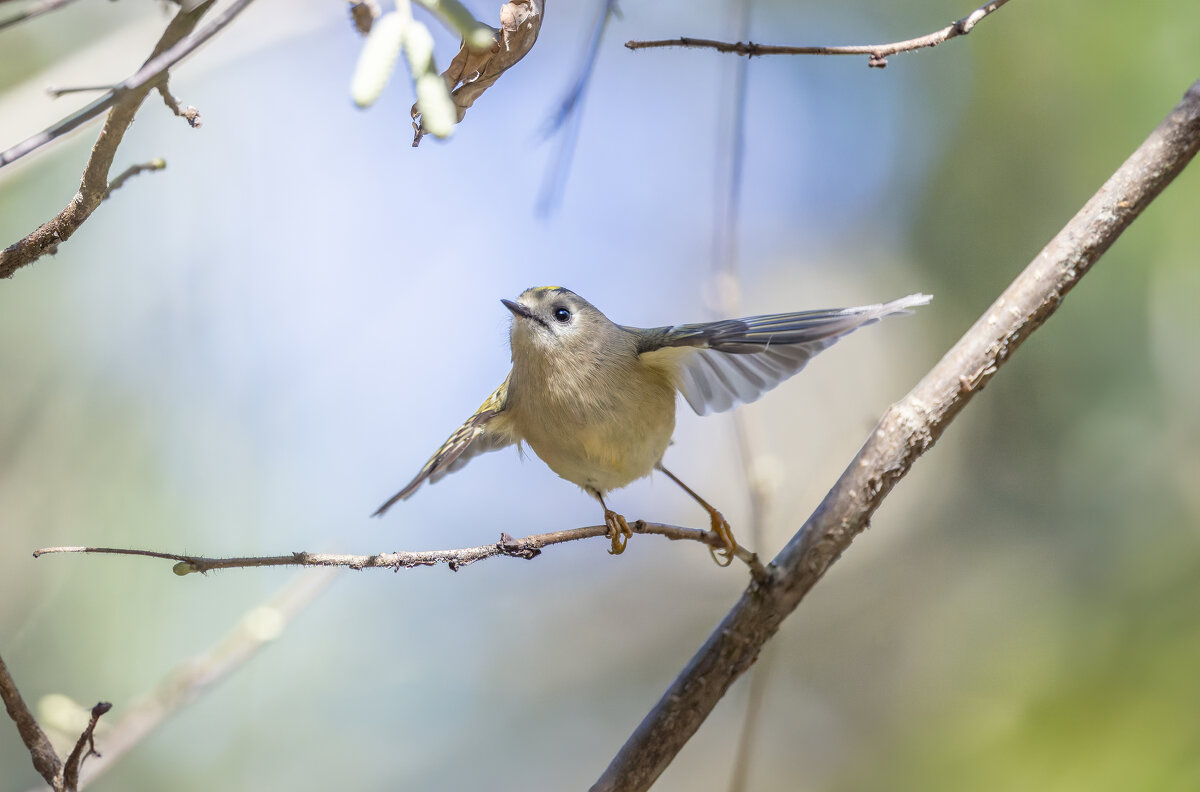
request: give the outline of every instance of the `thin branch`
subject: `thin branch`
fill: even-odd
[[[157,171],[165,169],[166,165],[165,161],[160,158],[144,163],[136,164],[127,168],[113,180],[109,184],[103,195],[102,200],[106,200],[114,191],[122,187],[126,181],[134,176],[147,171]]]
[[[101,757],[95,749],[94,732],[100,718],[112,709],[112,704],[107,702],[100,702],[93,707],[90,714],[88,725],[78,739],[75,746],[67,760],[64,769],[64,785],[67,790],[74,790],[78,788],[80,773],[84,760],[92,756]]]
[[[202,127],[199,110],[193,106],[181,107],[181,102],[171,93],[166,77],[155,86],[166,106],[178,117],[184,118],[192,128]]]
[[[593,788],[593,792],[633,792],[648,789],[703,722],[733,682],[753,665],[763,645],[864,528],[883,500],[917,460],[938,439],[956,415],[1014,353],[1019,345],[1054,313],[1064,297],[1123,232],[1200,150],[1200,81],[1195,82],[1181,101],[1131,156],[908,395],[890,407],[849,466],[812,515],[770,564],[767,578],[754,581],[630,737]]]
[[[0,696],[3,700],[9,716],[14,722],[23,741],[31,756],[35,768],[51,787],[55,785],[62,770],[61,762],[49,740],[26,705],[2,658],[0,658]]]
[[[62,96],[74,93],[92,93],[112,90],[114,86],[109,83],[104,85],[79,86],[59,87],[50,87],[46,88],[46,93],[53,98],[61,98]]]
[[[108,91],[102,97],[43,131],[0,153],[0,168],[5,166],[36,150],[98,115],[110,107],[124,102],[127,96],[138,93],[144,98],[144,89],[159,80],[169,69],[188,56],[200,46],[226,26],[254,0],[236,0],[210,23],[193,37],[183,40],[215,0],[207,0],[189,11],[181,9],[156,47],[152,56],[137,72]],[[176,25],[186,25],[186,30],[172,31]]]
[[[502,533],[500,541],[494,544],[464,549],[389,553],[362,555],[312,553],[302,551],[280,556],[211,558],[134,549],[70,546],[42,548],[33,553],[35,558],[48,554],[73,553],[132,555],[176,561],[174,568],[176,574],[202,573],[218,569],[281,566],[315,566],[320,567],[343,566],[358,570],[370,568],[400,569],[445,564],[453,571],[486,558],[506,556],[528,559],[538,556],[543,548],[572,541],[606,536],[607,526],[599,525],[534,535],[519,540]],[[661,535],[669,539],[698,541],[715,548],[724,547],[723,540],[715,532],[656,523],[648,523],[640,520],[629,524],[633,533]],[[756,556],[738,545],[734,553],[757,575],[763,571]]]
[[[8,19],[0,20],[0,30],[34,18],[62,7],[75,0],[42,0],[30,6]]]
[[[187,38],[215,0],[208,0],[189,11],[182,8],[168,25],[145,65],[132,77],[108,91],[105,95],[84,109],[0,155],[0,167],[46,144],[112,105],[112,109],[91,152],[77,193],[60,213],[0,253],[0,278],[9,278],[18,270],[48,253],[54,253],[92,214],[110,190],[109,174],[117,149],[141,104],[154,86],[165,80],[166,69],[185,56],[227,24],[250,0],[238,0],[194,38]]]
[[[935,32],[915,38],[885,44],[837,46],[794,46],[764,45],[751,42],[730,42],[684,37],[667,40],[641,41],[628,41],[626,47],[633,50],[670,47],[705,48],[749,57],[767,55],[869,55],[869,67],[884,68],[887,64],[886,58],[897,53],[932,47],[954,38],[968,34],[980,21],[1007,3],[1010,0],[991,0],[968,15]]]

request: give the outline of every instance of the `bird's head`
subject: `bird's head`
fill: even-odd
[[[514,315],[511,331],[511,341],[514,357],[537,350],[543,354],[595,348],[615,326],[596,308],[587,301],[570,290],[555,286],[527,288],[516,301],[506,300],[501,301]]]

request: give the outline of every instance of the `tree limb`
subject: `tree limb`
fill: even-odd
[[[960,410],[989,381],[1023,341],[1049,318],[1067,293],[1200,149],[1200,80],[1142,144],[908,395],[888,409],[853,461],[807,521],[767,567],[767,576],[753,582],[633,733],[595,785],[591,792],[647,790],[702,723],[734,681],[753,665],[763,645],[867,524],[880,503],[923,453],[933,445]]]
[[[46,144],[112,106],[111,110],[86,164],[79,190],[66,207],[56,216],[0,253],[0,278],[9,278],[20,268],[48,253],[54,253],[60,243],[68,239],[96,209],[110,190],[108,177],[117,149],[142,102],[157,83],[165,79],[166,70],[227,23],[238,10],[251,0],[239,0],[194,39],[186,39],[215,0],[208,0],[189,11],[182,8],[168,25],[146,63],[135,75],[112,89],[90,105],[0,155],[0,167]]]
[[[785,46],[757,44],[753,42],[726,42],[704,39],[681,37],[677,39],[627,42],[626,47],[632,50],[669,47],[706,48],[725,53],[732,53],[749,57],[780,54],[793,55],[870,55],[868,66],[881,69],[887,66],[886,58],[893,54],[936,46],[953,38],[968,34],[979,21],[1006,4],[1009,0],[991,0],[968,15],[937,31],[920,37],[885,44],[837,46]]]
[[[215,0],[206,0],[188,11],[181,9],[156,46],[151,57],[136,73],[112,88],[94,102],[61,120],[47,129],[0,153],[0,167],[7,165],[41,147],[98,115],[105,110],[123,101],[127,95],[156,83],[168,70],[186,57],[226,26],[249,5],[252,0],[236,0],[207,26],[190,39],[182,40],[194,27],[200,16],[210,7]],[[190,17],[190,23],[184,31],[173,31],[173,26],[187,23]]]
[[[2,658],[0,658],[0,696],[10,717],[14,722],[23,741],[30,754],[35,768],[42,777],[53,786],[59,777],[62,770],[62,764],[48,738],[26,705]]]
[[[499,542],[490,545],[451,550],[382,553],[371,555],[331,554],[297,552],[280,556],[212,558],[134,549],[70,546],[42,548],[33,552],[35,558],[48,554],[73,553],[135,555],[176,561],[174,571],[179,575],[223,569],[274,566],[344,566],[358,570],[372,568],[400,569],[445,564],[453,571],[486,558],[505,556],[531,559],[539,555],[544,547],[572,541],[606,536],[607,526],[600,525],[532,535],[519,540],[503,533]],[[661,535],[673,540],[694,540],[718,549],[725,546],[722,538],[712,531],[639,521],[629,523],[633,533]],[[749,566],[754,575],[764,573],[756,555],[737,545],[735,555]]]
[[[28,7],[15,15],[6,19],[0,21],[0,30],[37,17],[44,14],[58,9],[75,0],[41,0],[41,1]]]
[[[93,734],[99,719],[111,709],[112,705],[106,702],[98,703],[92,708],[89,723],[78,739],[65,764],[58,756],[48,738],[24,702],[1,657],[0,659],[0,696],[10,717],[14,722],[38,772],[55,792],[74,792],[78,788],[80,773],[84,760],[91,756],[98,756],[94,748]]]

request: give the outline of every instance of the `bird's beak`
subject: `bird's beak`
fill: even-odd
[[[501,299],[502,304],[508,309],[517,317],[526,319],[533,318],[533,315],[529,308],[519,303],[505,299]]]

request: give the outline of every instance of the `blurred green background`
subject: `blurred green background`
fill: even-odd
[[[337,0],[257,4],[172,77],[175,95],[202,110],[204,126],[194,132],[150,97],[119,153],[116,168],[162,156],[170,167],[127,183],[61,250],[0,285],[0,650],[30,703],[113,701],[112,723],[170,670],[211,645],[303,571],[243,570],[176,579],[165,562],[110,557],[29,557],[40,546],[87,543],[228,556],[458,547],[599,521],[597,505],[532,458],[490,454],[375,521],[369,515],[497,385],[507,371],[507,313],[497,301],[538,283],[570,286],[621,323],[649,325],[705,319],[713,304],[711,230],[730,57],[699,51],[626,52],[627,38],[730,37],[723,2],[626,3],[606,34],[560,209],[543,219],[532,208],[556,145],[538,137],[577,66],[594,8],[552,2],[536,49],[475,105],[451,141],[410,149],[409,93],[402,74],[372,111],[354,110],[347,89],[360,44]],[[1193,790],[1200,787],[1200,302],[1200,175],[1193,164],[1127,233],[913,471],[765,652],[766,700],[749,778],[751,790]],[[931,307],[852,336],[752,407],[778,487],[760,552],[772,556],[809,514],[888,404],[904,394],[1151,130],[1200,72],[1200,7],[1194,2],[1012,2],[963,39],[868,70],[864,59],[756,59],[749,64],[740,256],[742,309],[754,313],[870,303],[921,290],[937,295]],[[717,570],[703,549],[644,537],[614,560],[599,541],[555,549],[533,563],[497,559],[460,571],[340,572],[334,585],[241,671],[162,726],[92,787],[97,790],[328,789],[566,790],[587,788],[743,588],[743,569]],[[45,98],[44,87],[119,80],[137,67],[168,19],[159,3],[85,1],[0,35],[0,145],[11,145],[77,105]],[[749,36],[770,43],[866,43],[923,34],[971,10],[953,2],[757,2]],[[75,190],[95,125],[47,152],[0,171],[0,242],[10,243],[59,210]],[[748,503],[730,419],[682,412],[669,465],[741,525]],[[658,783],[660,790],[724,789],[746,702],[742,679]],[[701,526],[705,516],[665,479],[615,492],[612,506],[630,516]],[[38,781],[14,728],[0,727],[0,790],[26,790]],[[442,64],[455,43],[438,33]]]

